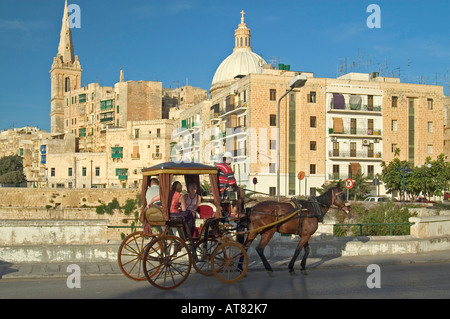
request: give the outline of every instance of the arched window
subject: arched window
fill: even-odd
[[[70,90],[70,79],[71,78],[67,77],[65,79],[65,92],[69,92]]]

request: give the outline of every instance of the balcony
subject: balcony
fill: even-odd
[[[111,156],[113,158],[123,158],[123,148],[121,147],[112,147]]]
[[[380,152],[376,152],[372,150],[360,151],[351,150],[349,151],[344,151],[336,149],[332,150],[329,150],[328,154],[330,158],[338,159],[349,159],[370,160],[372,159],[377,160],[381,160],[382,158],[382,153]]]
[[[129,169],[124,169],[116,168],[116,176],[117,176],[119,180],[127,180],[128,170]]]
[[[225,109],[220,111],[219,118],[222,118],[228,116],[232,114],[235,114],[246,111],[247,109],[247,103],[243,101],[238,102],[240,103],[234,104],[230,104],[225,107]]]
[[[354,104],[346,103],[341,107],[336,107],[332,100],[330,107],[331,106],[330,112],[340,112],[351,113],[355,112],[359,113],[366,112],[373,114],[374,113],[381,113],[382,109],[382,105],[375,105],[371,104],[367,105],[361,104]]]
[[[354,128],[344,127],[343,129],[337,130],[334,128],[329,128],[328,130],[330,135],[350,135],[369,136],[381,136],[382,134],[382,130],[380,129],[360,128]]]

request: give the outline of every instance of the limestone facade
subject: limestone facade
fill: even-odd
[[[262,74],[253,73],[236,80],[229,86],[217,92],[211,97],[210,120],[200,130],[206,138],[210,137],[210,143],[200,152],[211,155],[209,162],[204,156],[204,163],[215,164],[225,151],[233,154],[233,168],[239,184],[261,192],[275,194],[275,188],[278,148],[281,156],[281,195],[315,195],[315,189],[330,180],[351,178],[359,171],[372,178],[381,173],[381,162],[393,160],[397,147],[400,151],[400,160],[410,160],[415,166],[425,162],[425,158],[429,156],[434,159],[444,151],[443,142],[444,94],[441,86],[400,83],[399,79],[379,77],[367,74],[348,74],[338,78],[315,78],[312,73],[305,73],[307,81],[304,87],[294,90],[280,102],[280,146],[277,142],[277,124],[278,100],[289,88],[289,82],[298,72],[266,68]],[[301,182],[297,177],[299,172],[304,172],[306,176]],[[253,185],[253,177],[257,177],[257,184]]]

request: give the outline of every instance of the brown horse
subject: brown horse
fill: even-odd
[[[290,203],[285,202],[269,201],[262,202],[257,204],[248,211],[246,220],[249,233],[244,245],[247,250],[258,234],[262,235],[256,250],[268,272],[273,272],[271,267],[263,253],[266,246],[275,233],[300,235],[300,240],[294,254],[288,266],[290,273],[294,273],[294,264],[303,247],[305,252],[301,262],[301,271],[306,274],[305,268],[308,255],[310,250],[308,242],[310,238],[317,230],[319,220],[322,221],[323,217],[332,206],[341,209],[349,213],[350,207],[340,187],[337,186],[330,189],[320,196],[316,198],[313,197],[308,200],[298,200],[296,205],[301,204],[301,207],[296,208]],[[276,222],[291,215],[296,211],[299,212],[285,221]],[[266,227],[264,226],[272,224],[272,226]]]

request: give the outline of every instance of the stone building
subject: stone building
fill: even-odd
[[[91,83],[81,88],[81,69],[78,57],[74,55],[74,47],[68,22],[69,16],[66,2],[63,16],[59,47],[51,71],[52,100],[51,105],[52,141],[43,141],[40,146],[46,150],[46,161],[41,163],[47,174],[48,187],[71,188],[140,187],[141,169],[170,159],[171,138],[174,127],[174,119],[169,119],[170,109],[174,110],[173,117],[177,117],[180,112],[201,101],[206,99],[206,90],[189,86],[185,86],[174,89],[163,88],[161,82],[151,81],[125,81],[122,69],[119,80],[113,87],[103,87],[96,83]]]
[[[281,195],[314,195],[318,187],[329,180],[352,178],[358,171],[371,178],[381,173],[381,161],[391,161],[400,150],[400,159],[410,161],[415,165],[422,164],[427,156],[435,158],[443,151],[443,88],[439,86],[400,83],[400,79],[380,77],[375,73],[371,74],[350,73],[337,78],[316,78],[312,72],[295,72],[285,65],[273,66],[266,63],[250,46],[250,33],[242,13],[241,22],[235,32],[235,47],[232,54],[221,63],[215,73],[210,90],[210,121],[202,121],[201,138],[206,141],[197,152],[205,163],[213,164],[219,160],[226,151],[233,155],[233,168],[239,184],[264,193],[276,194],[277,153],[280,152]],[[191,136],[188,132],[197,129],[188,125],[189,112],[182,112],[178,124],[180,129],[176,138],[178,154],[190,154],[185,140],[180,139],[180,135]],[[279,98],[290,89],[289,82],[297,74],[302,74],[308,78],[304,87],[295,89],[280,102],[280,141],[278,142],[277,114]],[[305,172],[305,178],[300,182],[297,177],[300,172]],[[252,183],[256,176],[257,184]],[[196,160],[195,156],[186,157]]]

